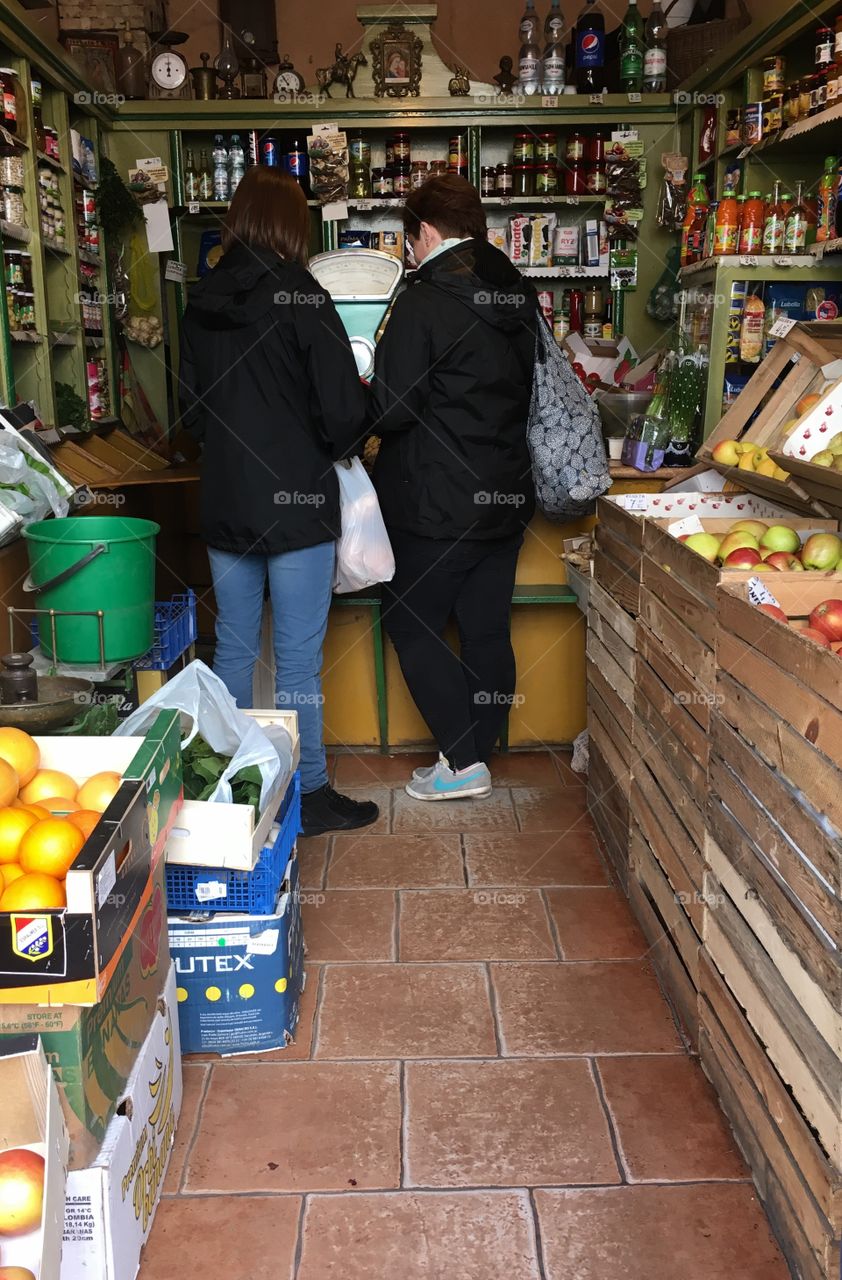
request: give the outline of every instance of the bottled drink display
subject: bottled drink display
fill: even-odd
[[[623,19],[619,35],[620,59],[620,71],[621,91],[626,92],[640,92],[643,84],[644,50],[644,41],[643,20],[637,7],[637,0],[630,0]]]
[[[534,0],[527,0],[526,7],[519,27],[521,42],[519,54],[519,84],[523,92],[530,95],[540,92],[542,82],[541,59],[541,50],[538,42],[539,34],[538,18],[534,6]]]
[[[216,134],[214,138],[214,145],[212,154],[213,162],[213,175],[212,180],[213,192],[212,199],[222,201],[229,199],[228,154],[221,134]]]
[[[839,180],[837,169],[837,160],[835,156],[828,156],[825,160],[823,172],[820,179],[818,189],[818,213],[816,239],[821,242],[833,238],[835,233]]]
[[[762,252],[763,242],[763,233],[765,221],[765,204],[759,191],[750,191],[743,207],[738,247],[738,253],[742,255],[754,255]]]
[[[575,66],[577,91],[586,94],[598,93],[602,91],[604,79],[605,49],[605,17],[598,0],[586,0],[585,6],[578,16],[575,29]]]
[[[207,150],[201,149],[200,154],[198,179],[199,189],[199,199],[202,201],[210,201],[213,197],[213,178],[208,159]]]
[[[732,255],[736,253],[739,233],[739,208],[734,191],[729,187],[725,191],[717,207],[714,228],[712,251],[713,255]]]
[[[643,59],[643,91],[648,92],[665,92],[667,87],[667,60],[666,45],[667,25],[659,0],[655,0],[645,26],[645,43],[646,47]]]
[[[807,211],[803,202],[803,193],[804,181],[798,181],[796,185],[796,192],[794,202],[786,215],[784,233],[784,252],[788,254],[803,253],[807,243],[808,221]]]
[[[245,154],[238,135],[234,134],[231,138],[228,154],[228,182],[230,196],[233,196],[245,173]]]
[[[185,174],[184,179],[185,197],[189,202],[198,201],[202,198],[199,193],[199,175],[196,169],[193,152],[191,148],[187,148],[185,154]]]
[[[560,0],[553,0],[545,22],[544,37],[545,44],[543,58],[543,89],[546,94],[555,95],[561,92],[565,85],[565,61],[564,20],[560,5]]]

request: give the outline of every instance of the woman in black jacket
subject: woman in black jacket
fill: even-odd
[[[332,301],[308,271],[309,210],[298,183],[275,169],[259,166],[250,169],[235,192],[222,234],[223,259],[191,292],[181,332],[180,397],[183,423],[203,441],[200,499],[202,536],[207,543],[217,608],[215,670],[241,706],[251,707],[253,674],[259,651],[264,592],[268,578],[273,617],[277,704],[299,713],[303,830],[306,835],[367,825],[377,819],[377,806],[340,796],[329,787],[322,733],[321,661],[333,580],[335,543],[341,529],[338,484],[332,463],[355,452],[364,436],[365,402],[348,339]]]
[[[519,549],[534,508],[534,491],[526,437],[536,337],[537,303],[535,292],[503,253],[489,244],[480,195],[462,177],[450,176],[431,179],[406,198],[404,226],[419,269],[396,303],[376,353],[372,431],[382,439],[373,475],[395,554],[396,574],[384,588],[384,624],[395,646],[406,682],[441,751],[437,765],[416,772],[406,791],[417,799],[433,800],[490,794],[488,763],[515,690],[515,663],[509,635],[511,598]],[[460,656],[451,651],[443,632],[452,614],[460,635]]]

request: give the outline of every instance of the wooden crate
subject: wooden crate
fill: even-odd
[[[842,322],[798,323],[784,338],[780,338],[697,453],[698,460],[712,466],[753,493],[805,513],[833,514],[830,510],[821,506],[809,492],[802,477],[791,472],[788,480],[782,481],[718,463],[713,459],[713,448],[722,441],[748,439],[759,445],[771,446],[778,442],[784,423],[794,416],[794,407],[798,400],[818,383],[823,383],[822,367],[842,356]],[[776,454],[775,459],[784,469],[788,469],[788,460]],[[757,417],[750,421],[758,408]]]
[[[701,1063],[715,1089],[751,1171],[759,1195],[794,1275],[802,1280],[838,1280],[840,1273],[840,1235],[842,1231],[842,1178],[830,1161],[748,1022],[743,1011],[705,951],[699,956],[699,1050]]]
[[[629,855],[629,839],[631,812],[629,795],[603,754],[604,741],[600,724],[589,714],[589,761],[587,795],[589,808],[598,838],[620,885],[627,893]]]

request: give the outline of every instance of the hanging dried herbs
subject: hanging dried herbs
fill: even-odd
[[[143,221],[143,214],[138,204],[121,178],[113,162],[105,156],[100,156],[100,181],[96,189],[96,199],[99,219],[107,241],[113,243],[133,226]]]

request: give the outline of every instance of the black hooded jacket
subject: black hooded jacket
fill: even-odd
[[[227,252],[217,267],[191,290],[181,333],[180,399],[183,422],[204,444],[201,466],[201,534],[209,546],[238,553],[276,554],[336,539],[340,532],[339,494],[332,462],[362,450],[365,433],[365,399],[348,339],[333,302],[308,271],[269,252],[237,244]]]
[[[511,535],[527,523],[534,512],[534,491],[526,435],[534,360],[537,311],[536,293],[503,253],[479,238],[451,247],[422,264],[406,291],[397,300],[376,353],[371,430],[383,437],[373,476],[387,527],[437,539],[487,539]]]

